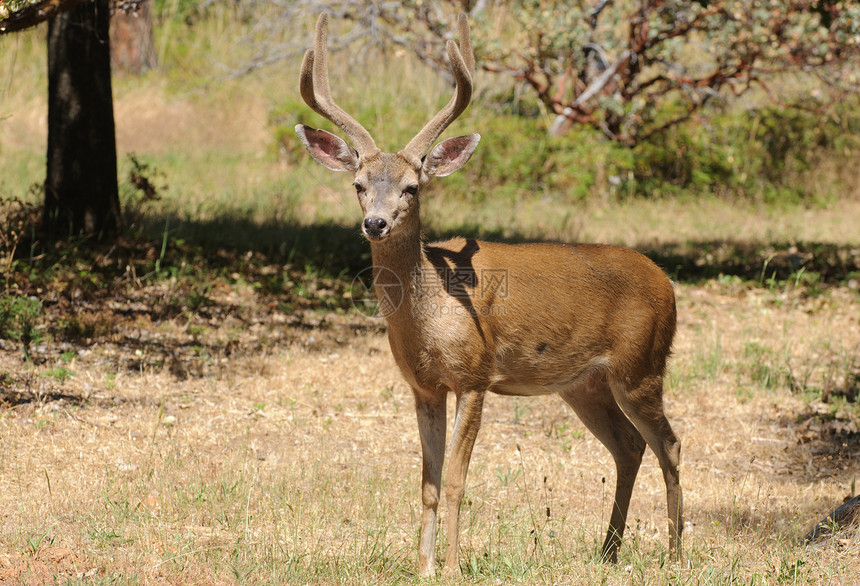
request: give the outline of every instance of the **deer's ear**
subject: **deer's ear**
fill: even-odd
[[[480,134],[470,134],[444,140],[432,148],[425,158],[423,164],[423,171],[430,177],[443,177],[451,174],[458,170],[468,161],[475,150],[480,139]]]
[[[313,158],[326,167],[335,171],[344,171],[355,172],[358,168],[359,160],[358,153],[342,139],[326,131],[312,128],[302,124],[295,126],[295,132]]]

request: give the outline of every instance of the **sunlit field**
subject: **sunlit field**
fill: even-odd
[[[315,166],[291,131],[296,122],[331,128],[304,105],[298,93],[298,56],[236,79],[224,73],[250,53],[226,10],[187,27],[167,15],[155,32],[162,67],[141,77],[115,75],[114,89],[121,190],[128,234],[110,250],[89,251],[73,243],[44,254],[10,253],[11,224],[41,199],[46,135],[45,29],[0,38],[0,191],[4,228],[0,387],[0,584],[416,584],[421,463],[413,400],[390,355],[383,322],[353,308],[354,276],[371,262],[350,177]],[[484,136],[472,171],[436,180],[422,198],[422,215],[428,239],[456,234],[505,241],[601,242],[638,248],[659,263],[675,283],[679,323],[664,396],[668,417],[682,443],[682,480],[686,518],[682,562],[669,561],[663,477],[650,449],[638,477],[618,564],[603,564],[598,557],[612,504],[615,473],[612,458],[559,398],[488,397],[467,483],[461,526],[461,576],[430,582],[497,584],[852,584],[860,577],[860,536],[856,527],[810,544],[802,541],[809,529],[855,492],[860,469],[860,197],[856,148],[792,172],[813,196],[781,200],[752,194],[726,196],[703,189],[647,196],[623,192],[610,156],[597,148],[582,163],[583,178],[564,175],[570,189],[531,184],[500,149],[513,140],[529,146],[549,139],[540,118],[525,121],[499,111],[499,79],[482,72],[475,101],[445,136],[477,132]],[[345,108],[356,113],[385,149],[401,147],[450,95],[450,88],[405,53],[385,54],[372,69],[365,51],[331,56],[333,93]],[[158,188],[158,200],[144,200],[128,178],[140,166]],[[436,557],[447,543],[443,523]],[[311,18],[294,33],[309,35]]]

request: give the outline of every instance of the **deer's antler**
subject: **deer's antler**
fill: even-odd
[[[460,48],[451,39],[447,43],[447,50],[451,61],[452,71],[456,81],[456,90],[448,104],[439,111],[407,145],[402,152],[411,158],[421,159],[441,133],[462,113],[470,103],[473,88],[472,79],[472,74],[474,70],[474,58],[471,41],[469,24],[467,16],[461,12],[458,19],[460,42]]]
[[[346,135],[360,154],[364,155],[377,149],[374,141],[369,132],[359,123],[336,104],[332,98],[328,79],[327,56],[327,27],[328,17],[327,13],[322,13],[318,19],[315,32],[314,49],[306,52],[301,66],[300,83],[300,92],[305,101],[313,110],[339,127]]]

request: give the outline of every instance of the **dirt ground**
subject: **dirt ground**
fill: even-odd
[[[302,501],[331,533],[369,516],[361,494],[367,485],[391,499],[386,538],[408,553],[414,549],[420,458],[411,397],[388,351],[383,322],[354,313],[296,309],[287,314],[266,306],[244,314],[253,293],[238,286],[209,292],[207,310],[162,318],[133,301],[81,312],[98,333],[71,343],[44,342],[29,365],[9,341],[0,355],[3,406],[0,412],[0,582],[43,583],[64,577],[85,581],[122,572],[144,583],[232,583],[204,563],[176,570],[174,535],[217,549],[233,537],[216,520],[191,513],[180,504],[196,487],[239,470],[254,480],[246,499],[268,503],[267,491],[285,482],[308,495],[343,493],[346,500]],[[860,435],[855,410],[849,403],[826,402],[802,389],[829,387],[831,394],[856,384],[860,343],[860,300],[855,289],[835,287],[818,296],[713,284],[678,286],[679,326],[666,394],[668,415],[682,441],[687,545],[700,551],[726,541],[763,549],[773,542],[794,544],[819,519],[853,493],[860,468]],[[474,523],[497,523],[505,512],[538,500],[572,533],[598,542],[604,530],[615,472],[609,455],[558,398],[515,399],[489,396],[470,474],[463,548],[480,551],[486,545],[484,532],[467,528]],[[653,548],[666,541],[664,488],[655,458],[647,452],[633,498],[626,542]],[[858,542],[849,534],[823,546],[832,557],[857,552]],[[783,377],[771,385],[755,374],[764,365]],[[148,520],[131,530],[125,525],[144,512]],[[835,577],[860,567],[855,559]],[[124,507],[126,516],[117,522],[116,507]],[[253,530],[265,533],[267,524],[261,521]]]

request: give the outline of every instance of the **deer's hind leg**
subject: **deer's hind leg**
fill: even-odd
[[[668,525],[669,531],[669,547],[674,559],[681,560],[681,536],[683,529],[683,501],[679,478],[680,456],[681,445],[665,415],[663,405],[663,376],[653,375],[642,379],[636,387],[630,388],[618,381],[614,381],[611,386],[613,394],[626,415],[630,418],[656,456],[662,471],[667,492]]]
[[[646,445],[645,439],[617,405],[604,374],[598,371],[590,374],[585,382],[574,388],[561,393],[561,397],[570,405],[584,424],[609,451],[615,462],[617,475],[615,496],[608,529],[602,548],[602,559],[615,563],[617,559],[617,552],[623,536],[631,496]]]

